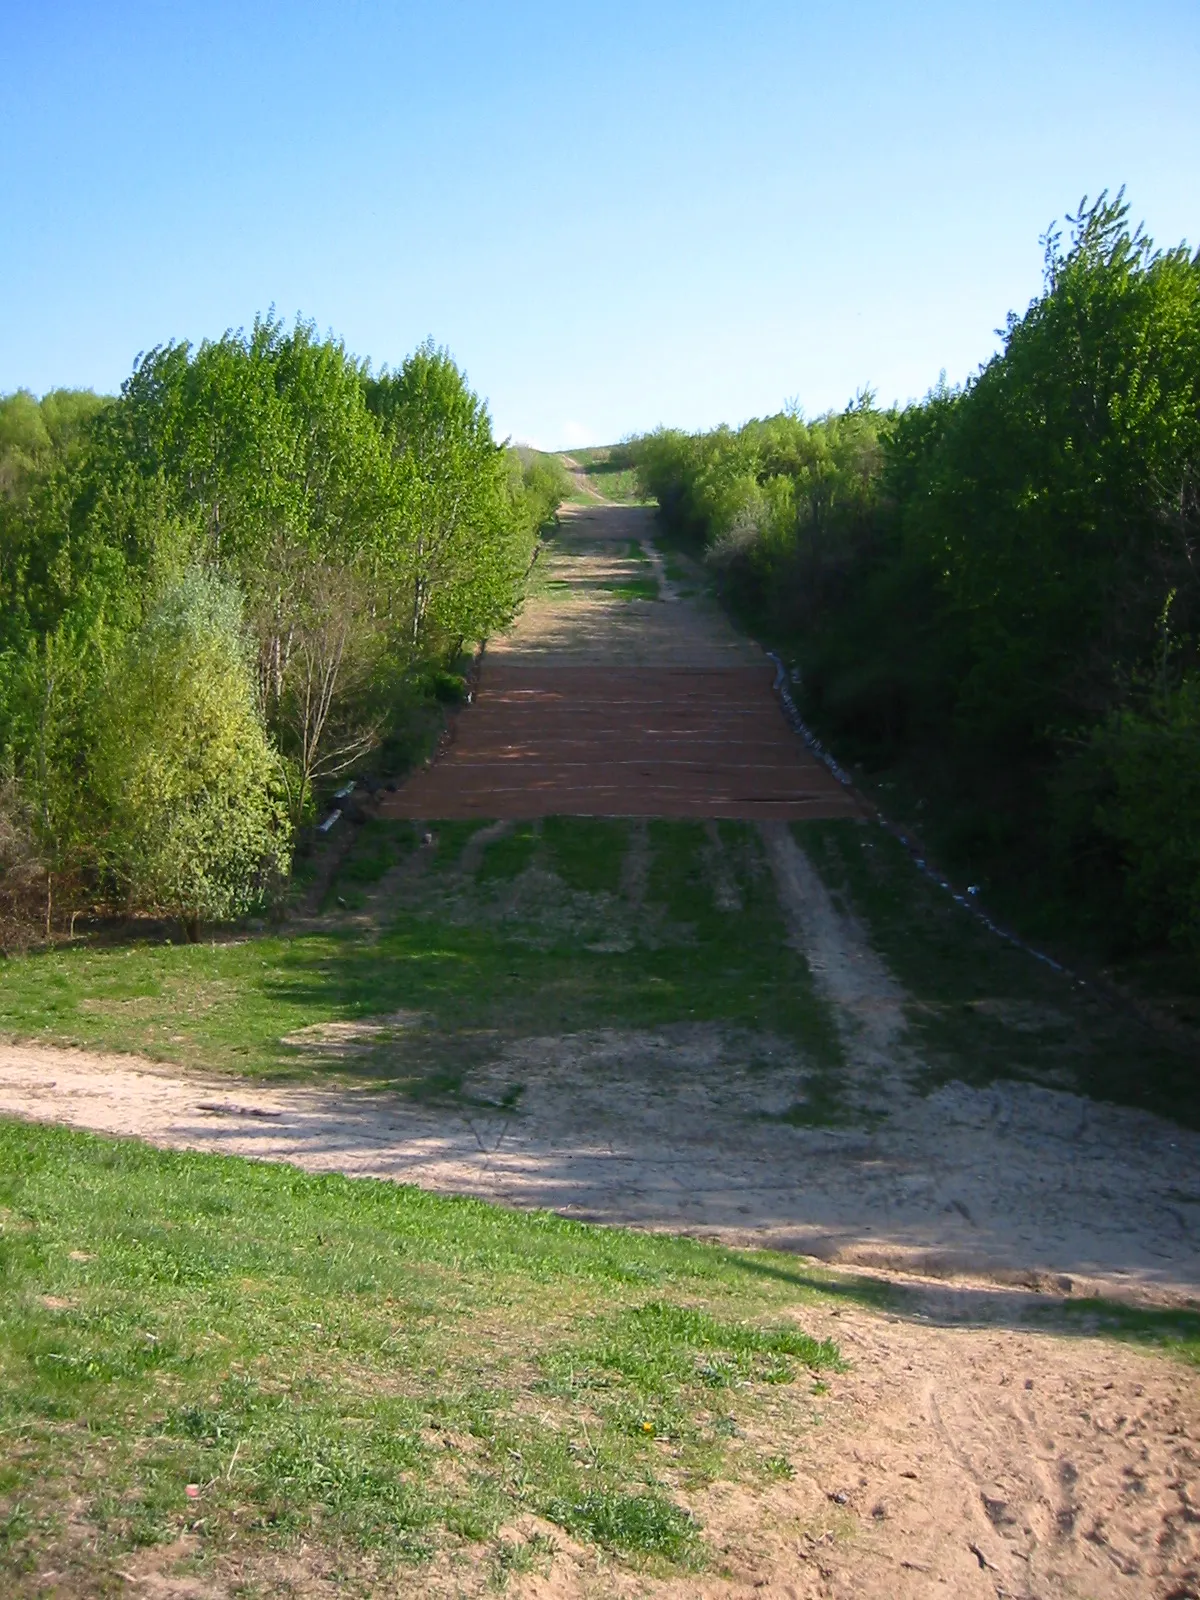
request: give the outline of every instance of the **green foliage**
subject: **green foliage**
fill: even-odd
[[[283,866],[287,832],[274,824],[281,778],[292,831],[312,817],[318,793],[388,741],[395,760],[417,703],[444,700],[463,649],[509,622],[523,595],[538,528],[553,514],[562,486],[561,466],[522,460],[494,443],[487,411],[446,352],[422,346],[397,373],[372,378],[366,365],[302,320],[289,330],[272,315],[201,346],[166,344],[141,357],[116,401],[58,390],[39,401],[24,391],[0,400],[0,747],[19,810],[31,820],[45,882],[47,933],[55,884],[72,909],[109,898],[116,884],[132,909],[191,903],[206,917],[234,916],[258,897],[265,874],[251,863],[270,857],[269,878]],[[206,678],[213,695],[256,729],[235,778],[229,746],[210,729],[204,747],[226,776],[189,789],[173,709],[157,727],[153,699],[168,691],[157,630],[185,574],[237,595],[251,648],[239,649],[238,689],[211,652],[189,655],[191,682]],[[118,805],[116,778],[101,795],[100,765],[114,773],[117,717],[142,730],[137,781]],[[237,818],[225,864],[214,878],[216,838]],[[133,793],[148,815],[140,832],[132,818]],[[100,761],[101,720],[109,751]]]
[[[536,530],[556,522],[559,506],[571,496],[574,487],[572,479],[559,457],[523,447],[508,450],[511,491],[515,500],[524,501],[526,521]]]
[[[1200,949],[1200,677],[1192,676],[1150,698],[1147,705],[1115,709],[1091,737],[1088,755],[1098,770],[1083,792],[1097,803],[1092,820],[1097,831],[1118,849],[1142,940],[1156,944],[1170,937]]]
[[[65,458],[76,454],[86,437],[89,424],[109,402],[90,391],[58,390],[48,392],[39,402],[27,389],[0,398],[0,495],[11,498],[19,495],[28,484],[28,480],[54,457]]]
[[[106,864],[134,905],[176,917],[194,937],[200,921],[230,920],[255,907],[284,875],[291,853],[278,759],[263,728],[237,593],[208,573],[193,570],[165,594],[113,663],[100,720],[97,754],[98,783],[112,820],[105,850]]]
[[[514,505],[509,473],[502,448],[494,443],[487,407],[471,390],[449,354],[428,343],[415,352],[395,375],[385,372],[364,391],[390,455],[390,490],[400,523],[407,532],[394,573],[406,612],[405,629],[415,649],[431,638],[459,650],[464,641],[482,639],[511,620],[520,598],[540,511]]]
[[[807,712],[850,753],[876,765],[918,765],[946,820],[948,847],[977,862],[1007,863],[1091,900],[1094,917],[1109,916],[1115,873],[1146,937],[1195,937],[1200,888],[1193,779],[1200,757],[1193,707],[1200,623],[1200,261],[1183,246],[1163,252],[1131,225],[1123,196],[1080,205],[1068,248],[1054,232],[1046,240],[1046,289],[1022,317],[1010,316],[1002,350],[961,392],[939,387],[921,404],[882,414],[865,394],[844,412],[807,423],[791,413],[696,437],[662,431],[634,443],[638,472],[672,532],[705,552],[731,602],[799,660]],[[1164,613],[1170,612],[1171,685],[1150,695]]]

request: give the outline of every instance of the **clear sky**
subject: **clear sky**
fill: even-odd
[[[696,428],[770,412],[795,399],[811,414],[843,403],[863,384],[887,401],[921,395],[943,370],[958,382],[990,355],[1007,311],[1024,308],[1041,283],[1040,233],[1087,194],[1125,184],[1135,213],[1160,243],[1200,242],[1200,4],[1195,0],[873,3],[869,0],[651,0],[566,3],[430,0],[426,3],[66,0],[0,0],[0,391],[78,384],[115,391],[139,351],[171,339],[214,337],[271,306],[310,317],[376,366],[397,364],[426,335],[448,346],[490,402],[499,432],[550,447],[607,441],[662,423]]]

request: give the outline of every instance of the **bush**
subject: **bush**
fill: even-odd
[[[98,756],[99,777],[112,816],[106,863],[133,907],[177,918],[190,939],[198,937],[199,922],[236,918],[260,904],[287,870],[291,842],[279,759],[264,730],[237,593],[210,574],[195,569],[168,590],[123,650],[111,679]]]

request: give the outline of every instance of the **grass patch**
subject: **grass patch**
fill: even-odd
[[[483,827],[487,825],[486,821],[472,819],[443,821],[436,824],[434,829],[436,841],[436,864],[441,870],[457,867],[464,850],[471,837]]]
[[[645,503],[642,499],[636,473],[629,463],[627,451],[620,447],[608,446],[575,450],[568,453],[579,469],[590,491],[599,497],[618,503],[632,505]],[[584,499],[577,492],[573,499]]]
[[[793,823],[793,832],[834,896],[862,920],[874,944],[909,995],[908,1022],[920,1041],[928,1090],[954,1078],[980,1086],[1000,1078],[1024,1079],[1070,1089],[1097,1099],[1144,1108],[1194,1127],[1200,1126],[1200,1084],[1189,1056],[1125,1011],[1088,992],[991,932],[914,866],[906,850],[884,828],[839,822]]]
[[[1136,1307],[1110,1300],[1079,1298],[1065,1301],[1054,1307],[1031,1308],[1030,1320],[1068,1331],[1077,1336],[1101,1336],[1169,1352],[1200,1368],[1200,1311],[1177,1308],[1164,1309]]]
[[[98,1584],[128,1550],[195,1533],[203,1558],[311,1543],[361,1579],[444,1550],[489,1543],[511,1518],[530,1510],[634,1564],[695,1569],[708,1561],[701,1531],[680,1496],[717,1473],[759,1481],[770,1469],[729,1421],[756,1417],[768,1396],[783,1433],[812,1426],[806,1371],[839,1371],[838,1353],[787,1316],[819,1287],[793,1259],[585,1226],[544,1214],[523,1215],[382,1183],[309,1176],[286,1167],[151,1148],[54,1129],[0,1122],[0,1419],[7,1445],[0,1495],[0,1572],[83,1566]],[[68,1510],[89,1536],[68,1540],[62,1532]]]
[[[622,869],[629,842],[629,823],[618,819],[549,817],[543,822],[543,839],[553,870],[568,887],[585,892],[616,894],[620,888]]]
[[[691,1017],[727,1019],[747,1028],[760,1028],[802,1041],[814,1065],[834,1069],[843,1058],[831,1015],[815,993],[806,963],[789,945],[787,930],[756,829],[746,823],[722,822],[718,837],[742,905],[734,913],[718,905],[708,857],[711,847],[703,823],[652,821],[649,826],[651,857],[647,898],[661,905],[676,938],[638,959],[648,984],[678,999],[678,1008]]]
[[[597,584],[596,587],[603,592],[611,594],[617,599],[625,601],[657,601],[661,599],[660,587],[656,576],[648,575]]]
[[[531,863],[538,844],[540,826],[533,822],[518,823],[509,832],[489,843],[484,850],[477,876],[479,882],[510,881],[520,875]]]
[[[340,899],[345,903],[355,893],[361,899],[361,891],[376,884],[416,848],[417,838],[414,824],[405,820],[396,821],[370,819],[357,828],[353,845],[342,859],[322,901],[322,911]]]
[[[709,840],[698,824],[669,822],[651,824],[649,877],[644,908],[617,896],[628,825],[596,819],[558,819],[539,842],[531,830],[493,842],[474,883],[449,875],[478,822],[440,823],[431,871],[418,876],[373,940],[343,928],[201,945],[71,946],[11,959],[0,996],[0,1032],[26,1038],[141,1052],[155,1059],[249,1075],[289,1075],[326,1070],[363,1072],[420,1095],[450,1082],[484,1045],[551,1032],[711,1021],[794,1040],[811,1064],[834,1071],[842,1060],[833,1023],[801,956],[792,950],[755,829],[745,824],[723,824],[719,840],[741,908],[723,911],[714,901]],[[626,937],[600,950],[594,932],[548,922],[543,907],[495,916],[496,891],[535,854],[566,878],[563,894],[605,892],[606,920],[625,918]],[[361,1020],[404,1010],[429,1019],[377,1058],[325,1068],[281,1044],[281,1038],[317,1022]],[[452,889],[456,908],[448,916],[445,895]]]

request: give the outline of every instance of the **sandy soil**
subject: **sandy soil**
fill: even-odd
[[[1193,1377],[1130,1351],[989,1327],[956,1327],[875,1317],[850,1309],[831,1313],[818,1330],[838,1338],[854,1366],[820,1404],[821,1418],[807,1440],[789,1452],[795,1478],[761,1492],[716,1483],[693,1507],[728,1564],[728,1576],[660,1585],[607,1581],[577,1554],[565,1550],[548,1576],[515,1588],[528,1598],[651,1593],[675,1597],[823,1597],[906,1600],[942,1595],[983,1600],[1108,1600],[1120,1596],[1181,1600],[1200,1594],[1200,1455],[1194,1443],[1200,1406]],[[949,1318],[963,1311],[948,1298],[940,1308]]]

